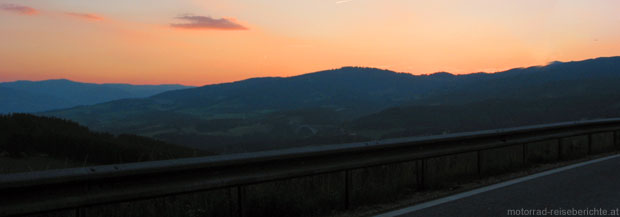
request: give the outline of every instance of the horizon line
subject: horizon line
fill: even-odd
[[[409,72],[401,72],[380,67],[358,66],[344,66],[317,71],[309,72],[288,76],[266,76],[250,77],[237,80],[215,83],[208,83],[200,85],[192,85],[180,83],[141,83],[119,82],[94,82],[80,81],[68,78],[52,78],[40,80],[33,80],[21,79],[4,81],[0,81],[0,84],[6,83],[23,82],[34,82],[57,81],[64,80],[77,83],[104,85],[114,85],[112,84],[123,85],[148,86],[179,85],[189,87],[198,87],[212,85],[224,84],[238,82],[252,79],[265,78],[288,78],[310,74],[327,71],[336,70],[347,68],[362,68],[384,70],[396,73],[403,73],[415,76],[427,76],[440,73],[446,73],[457,76],[464,75],[478,74],[482,73],[487,74],[494,74],[508,71],[516,69],[524,69],[536,67],[543,67],[559,63],[581,62],[591,60],[606,58],[616,58],[620,56],[601,56],[590,58],[577,60],[563,61],[559,61],[557,60],[548,62],[544,65],[534,65],[511,68],[499,71],[489,72],[482,71],[463,73],[453,73],[445,71],[438,71],[431,73],[424,73],[416,74]]]

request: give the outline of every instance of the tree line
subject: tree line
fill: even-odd
[[[0,153],[5,156],[16,158],[21,158],[35,155],[40,156],[48,156],[54,158],[79,162],[90,165],[134,162],[160,160],[210,155],[211,153],[172,144],[140,136],[124,134],[118,135],[90,131],[88,128],[71,121],[52,117],[46,117],[15,113],[17,114],[0,115]]]

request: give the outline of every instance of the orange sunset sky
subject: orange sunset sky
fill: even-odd
[[[439,0],[435,1],[407,0],[118,0],[95,1],[75,0],[0,0],[0,81],[37,80],[64,78],[83,82],[148,84],[177,83],[189,85],[201,85],[233,81],[253,77],[276,76],[290,76],[345,66],[363,66],[383,68],[415,74],[425,74],[441,71],[456,73],[493,72],[521,66],[542,65],[555,60],[565,61],[620,55],[620,1],[616,0]]]

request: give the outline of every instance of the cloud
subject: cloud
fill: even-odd
[[[236,20],[232,18],[225,18],[215,19],[208,16],[183,15],[176,18],[182,20],[187,21],[187,23],[174,23],[170,25],[175,28],[190,29],[202,29],[225,30],[247,30],[248,28],[236,22]]]
[[[104,19],[104,18],[98,15],[94,14],[84,13],[80,13],[66,12],[65,15],[71,16],[77,18],[89,20],[95,21],[99,21]]]
[[[0,9],[3,10],[20,14],[25,15],[34,15],[38,13],[39,13],[39,11],[33,8],[25,6],[13,4],[0,4]]]

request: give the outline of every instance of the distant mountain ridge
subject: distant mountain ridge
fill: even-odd
[[[0,101],[4,102],[0,106],[0,113],[23,112],[38,112],[59,109],[68,108],[81,105],[91,105],[126,98],[139,98],[148,97],[166,91],[187,88],[190,86],[176,85],[141,85],[119,84],[99,84],[75,82],[65,79],[58,79],[54,80],[34,81],[17,81],[0,83]]]
[[[163,105],[172,105],[167,109],[176,110],[182,110],[189,107],[200,107],[217,112],[244,112],[250,110],[272,110],[295,109],[311,107],[353,108],[362,105],[375,108],[415,99],[426,94],[431,90],[441,88],[447,84],[445,79],[440,78],[436,80],[425,82],[424,78],[433,76],[417,76],[405,73],[397,73],[390,71],[371,68],[353,67],[345,67],[338,69],[318,72],[290,77],[276,77],[256,78],[235,82],[205,86],[196,88],[166,92],[152,97],[153,102]]]
[[[545,66],[518,68],[496,73],[478,73],[458,75],[443,72],[425,75],[415,75],[371,68],[347,67],[290,77],[257,78],[240,81],[164,92],[144,99],[126,99],[100,104],[50,112],[44,114],[75,120],[94,129],[119,133],[132,133],[149,136],[170,142],[208,149],[215,148],[230,152],[256,150],[290,146],[365,140],[390,135],[413,135],[417,132],[426,134],[446,130],[453,132],[463,128],[450,128],[451,120],[459,121],[459,126],[476,126],[468,129],[560,120],[605,117],[620,115],[620,110],[614,100],[620,96],[620,57],[605,57],[581,61],[555,63]],[[433,110],[449,112],[452,118],[446,118],[429,128],[428,123],[415,120],[433,120],[442,116]],[[518,114],[535,119],[508,123],[511,114]],[[504,119],[474,119],[475,114],[486,117],[509,117]],[[597,107],[593,112],[584,111],[572,111],[570,107],[587,109]],[[551,117],[543,114],[562,108],[561,113]],[[515,112],[498,115],[508,109]],[[494,107],[484,107],[489,103],[494,103]],[[491,121],[507,121],[496,124]],[[474,112],[470,108],[481,108]],[[562,105],[568,109],[555,106]]]

